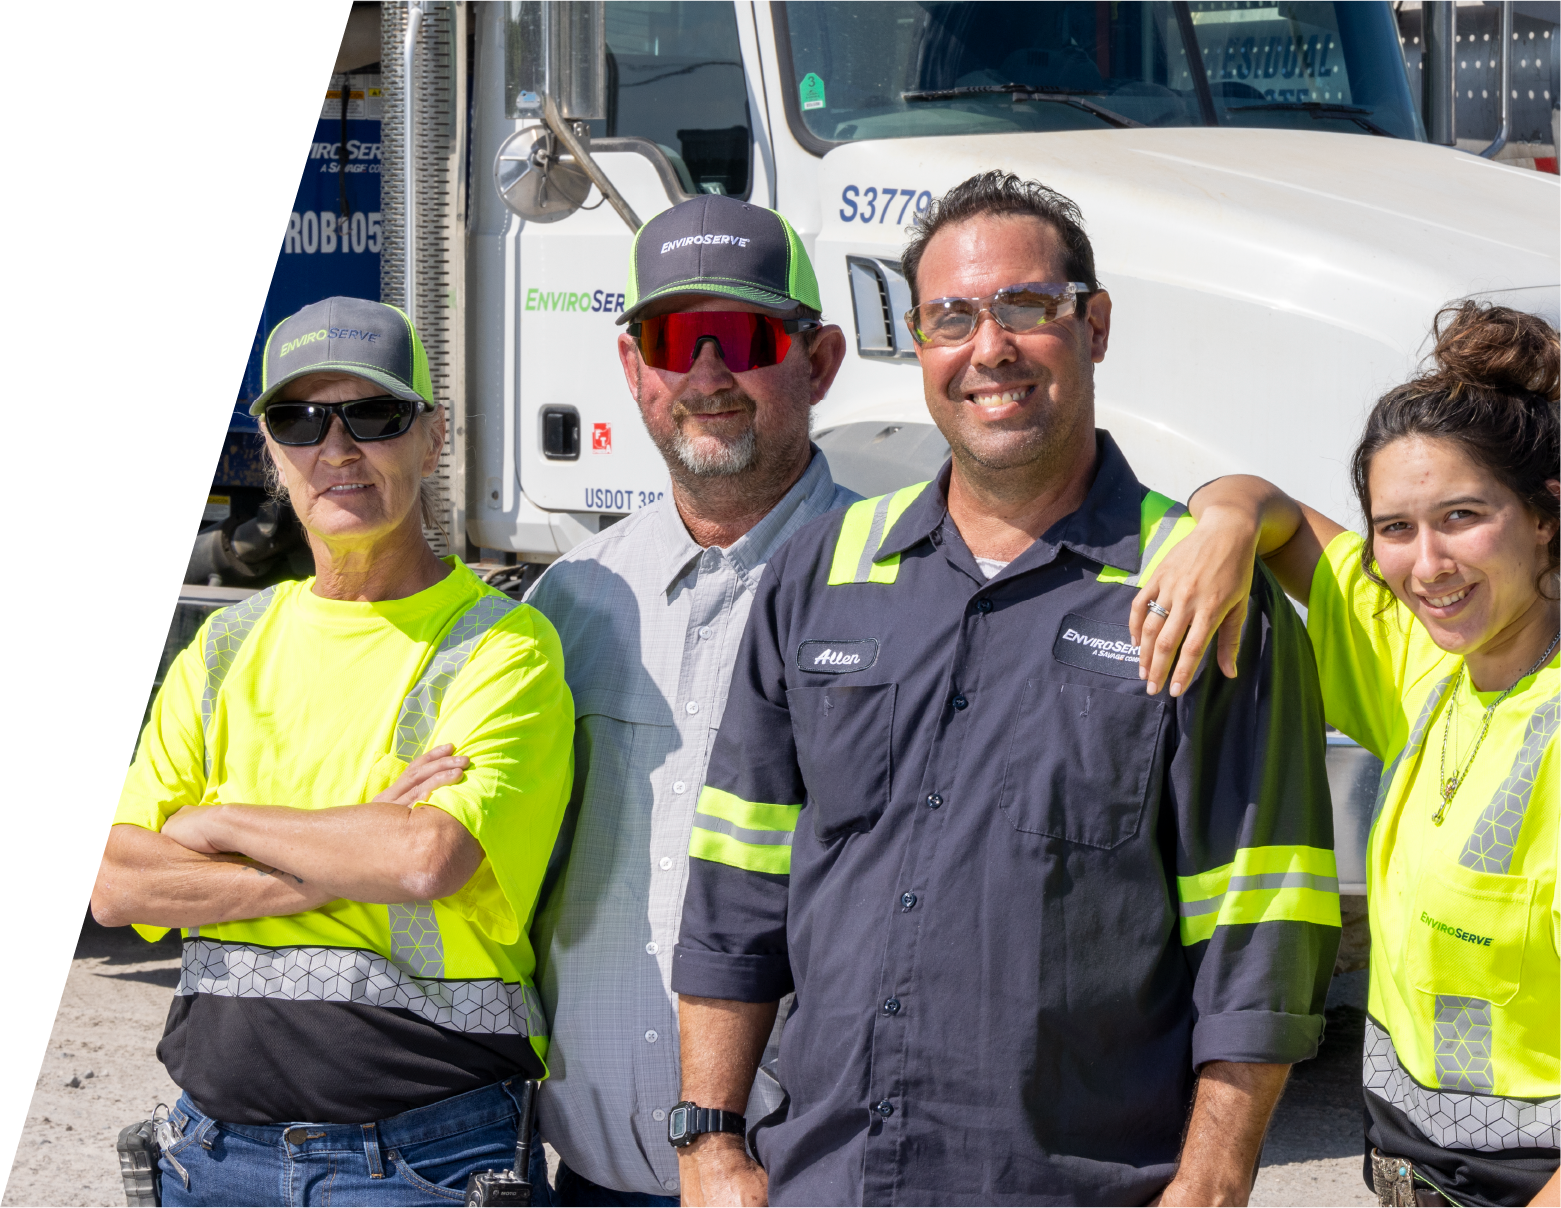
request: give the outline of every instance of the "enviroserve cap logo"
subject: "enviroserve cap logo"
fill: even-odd
[[[879,650],[877,638],[838,640],[808,640],[801,643],[798,648],[797,663],[799,670],[817,673],[842,674],[864,670],[876,664]]]
[[[341,339],[377,342],[381,333],[358,329],[331,327],[309,332],[281,344],[278,354],[279,358],[310,344],[325,339]]]
[[[1077,614],[1067,614],[1059,628],[1053,647],[1054,658],[1066,664],[1119,678],[1136,679],[1138,675],[1139,647],[1132,643],[1129,627],[1100,621]]]
[[[739,247],[747,247],[751,241],[749,237],[720,234],[707,234],[696,236],[690,236],[664,242],[661,247],[661,254],[665,255],[670,251],[693,245],[735,245]]]

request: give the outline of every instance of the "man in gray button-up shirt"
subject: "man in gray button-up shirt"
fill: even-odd
[[[710,195],[679,205],[650,221],[636,239],[626,333],[617,341],[628,384],[672,476],[669,494],[567,553],[546,572],[527,599],[558,627],[576,711],[576,770],[571,804],[532,935],[538,955],[538,984],[551,1021],[550,1077],[538,1102],[542,1135],[561,1155],[554,1202],[565,1204],[676,1204],[679,1194],[677,1153],[667,1142],[667,1112],[679,1099],[678,1021],[670,964],[679,929],[694,811],[754,591],[770,557],[800,526],[859,497],[833,483],[826,460],[809,441],[810,408],[824,397],[846,353],[840,328],[818,324],[818,290],[801,241],[778,214],[728,198]],[[779,1105],[780,1088],[761,1070],[746,1112],[750,1124]]]

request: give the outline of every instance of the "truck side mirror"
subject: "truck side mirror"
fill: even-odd
[[[516,11],[510,22],[506,51],[506,86],[515,102],[516,112],[542,116],[541,98],[551,97],[561,117],[568,121],[604,120],[607,113],[606,80],[605,0],[524,0],[509,7]]]

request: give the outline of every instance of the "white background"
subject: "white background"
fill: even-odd
[[[105,840],[347,16],[347,0],[268,0],[263,4],[46,4],[33,0],[6,9],[0,247],[0,515],[5,563],[0,575],[0,721],[6,760],[1,886],[7,941],[0,955],[0,1171],[9,1171]]]

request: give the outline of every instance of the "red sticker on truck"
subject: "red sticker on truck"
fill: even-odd
[[[592,429],[592,453],[612,453],[612,435],[610,423],[594,423]]]

